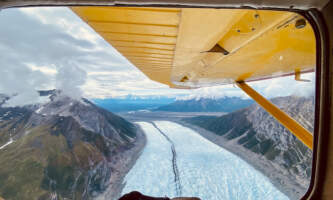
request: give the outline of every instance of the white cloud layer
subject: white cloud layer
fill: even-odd
[[[81,90],[81,86],[86,83],[87,73],[79,67],[74,63],[68,62],[68,63],[61,64],[63,65],[57,67],[56,82],[56,89],[62,91],[64,95],[70,96],[76,99],[80,99],[83,95],[83,91]]]
[[[82,95],[89,98],[101,98],[122,97],[130,95],[137,96],[163,96],[187,98],[196,98],[207,97],[214,98],[228,96],[248,97],[239,89],[231,85],[209,87],[191,90],[185,90],[171,89],[166,86],[150,80],[138,70],[110,45],[106,42],[68,8],[37,8],[6,9],[0,12],[0,52],[2,56],[0,60],[0,93],[17,94],[7,105],[21,105],[40,101],[36,90],[57,88],[68,94],[77,98]],[[303,82],[297,82],[291,77],[286,77],[251,83],[252,86],[265,96],[269,98],[277,96],[298,95],[309,95],[314,93],[314,73],[303,76],[312,81],[311,83]]]
[[[272,98],[278,96],[288,96],[292,95],[301,96],[313,96],[315,91],[315,73],[309,73],[305,74],[302,74],[302,79],[305,79],[311,81],[309,82],[295,81],[294,76],[291,76],[271,79],[262,81],[254,82],[249,84],[257,90],[261,92],[261,94],[265,96],[265,97]]]

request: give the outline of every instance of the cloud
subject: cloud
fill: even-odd
[[[99,98],[122,97],[129,95],[136,96],[161,96],[195,98],[207,97],[214,98],[226,96],[236,96],[244,98],[248,96],[238,88],[231,85],[210,87],[188,90],[171,89],[164,85],[150,80],[127,60],[68,8],[31,8],[7,9],[0,12],[0,25],[2,29],[0,33],[0,52],[4,52],[0,64],[0,72],[2,76],[0,80],[0,93],[19,94],[10,103],[15,106],[40,101],[37,96],[36,89],[51,89],[58,88],[75,97],[82,95],[89,98]],[[292,77],[281,78],[264,81],[249,83],[267,98],[278,96],[297,95],[309,95],[314,93],[314,75],[305,75],[305,78],[312,79],[311,83],[295,82]]]
[[[238,88],[234,85],[224,85],[220,86],[216,86],[199,88],[199,89],[190,90],[190,92],[188,95],[179,97],[178,99],[186,100],[189,99],[211,98],[222,98],[227,96],[229,97],[233,97],[248,98],[248,96]]]
[[[271,98],[279,96],[288,96],[292,95],[301,96],[314,96],[315,92],[315,73],[308,73],[306,74],[302,74],[302,79],[305,79],[311,81],[309,82],[296,81],[293,76],[284,77],[271,79],[262,81],[253,82],[249,84],[253,87],[263,95],[268,98]]]
[[[64,66],[68,60],[74,60],[81,57],[85,57],[87,49],[94,47],[89,41],[75,38],[68,34],[66,34],[52,25],[45,25],[16,9],[11,9],[0,12],[0,24],[3,28],[0,32],[0,50],[3,56],[0,62],[1,67],[0,70],[1,77],[0,82],[0,92],[16,96],[9,100],[5,106],[17,106],[41,102],[37,90],[46,89],[53,89],[55,86],[55,75],[57,71],[55,66]]]
[[[299,96],[304,96],[308,97],[310,96],[314,96],[315,92],[315,73],[309,73],[305,74],[302,74],[302,79],[310,80],[308,82],[296,81],[293,76],[275,78],[259,81],[251,82],[247,83],[266,98],[272,98],[282,96],[288,96],[292,95]],[[212,98],[221,98],[227,96],[231,97],[250,98],[247,94],[240,89],[235,85],[226,85],[207,87],[192,90],[185,96],[181,96],[177,99]]]
[[[5,67],[0,67],[0,74],[2,75],[0,81],[0,92],[13,96],[10,100],[6,102],[5,106],[17,106],[35,103],[39,103],[41,100],[37,91],[38,89],[42,89],[49,84],[49,80],[47,75],[42,72],[38,70],[34,71],[30,69],[26,66],[18,63],[16,63],[15,67],[13,66],[9,69]],[[0,61],[1,64],[4,61]]]
[[[80,99],[82,97],[83,91],[81,90],[81,86],[86,83],[87,73],[79,67],[74,63],[68,62],[68,63],[61,65],[57,67],[56,82],[56,89],[60,90],[64,94],[68,96],[70,96],[76,99]]]
[[[103,98],[124,97],[129,95],[138,96],[154,96],[152,95],[161,96],[176,96],[180,94],[184,94],[185,90],[170,89],[168,86],[149,80],[142,72],[135,70],[130,70],[126,71],[118,71],[96,72],[90,72],[86,85],[82,86],[84,91],[89,94],[93,94],[93,96],[88,96],[91,98]]]
[[[57,74],[57,70],[56,69],[45,66],[38,66],[28,63],[25,64],[33,71],[39,71],[45,74],[49,75],[53,75]]]
[[[4,53],[0,63],[1,67],[0,72],[2,76],[0,80],[0,93],[15,94],[15,104],[8,103],[8,105],[23,105],[39,101],[36,90],[43,89],[48,89],[61,88],[62,90],[69,89],[68,94],[72,94],[76,97],[81,94],[79,85],[85,84],[87,79],[86,73],[81,70],[93,72],[101,72],[112,69],[119,70],[125,70],[132,67],[127,60],[120,56],[120,54],[109,45],[67,8],[25,8],[21,9],[8,9],[0,12],[0,24],[3,28],[0,32],[0,51]],[[86,95],[95,96],[92,94],[84,94]],[[77,77],[78,74],[83,77]],[[63,86],[67,84],[67,88]]]

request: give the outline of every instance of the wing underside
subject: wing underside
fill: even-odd
[[[288,115],[248,86],[245,82],[290,75],[295,75],[295,80],[301,81],[301,73],[314,71],[316,58],[315,36],[311,25],[301,16],[295,13],[282,11],[231,9],[173,8],[85,7],[75,7],[71,9],[90,25],[100,35],[146,75],[151,79],[175,88],[195,88],[206,86],[235,83],[306,145],[312,150],[313,140],[312,134]]]
[[[314,71],[315,65],[315,37],[311,26],[303,17],[295,13],[282,11],[256,10],[179,8],[111,7],[73,7],[72,10],[91,26],[95,31],[152,80],[174,87],[181,87],[194,88],[208,85],[233,83],[239,81],[250,81],[264,79],[278,76],[291,75],[297,72],[305,72]]]

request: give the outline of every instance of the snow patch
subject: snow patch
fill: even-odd
[[[8,111],[2,116],[4,117],[8,116],[11,112],[12,111]]]
[[[40,107],[40,108],[35,111],[35,113],[40,114],[43,108],[43,106]]]
[[[14,141],[11,137],[10,140],[6,143],[4,145],[0,146],[0,150],[4,148],[14,142]]]

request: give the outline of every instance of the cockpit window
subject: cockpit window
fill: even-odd
[[[311,180],[315,102],[315,37],[311,26],[307,20],[298,13],[264,10],[184,8],[121,7],[33,7],[1,10],[0,15],[0,115],[0,200],[41,200],[80,199],[85,200],[122,199],[170,199],[178,197],[189,197],[205,200],[238,199],[300,199],[306,192]]]

